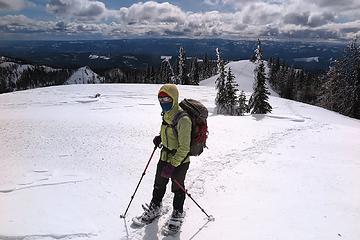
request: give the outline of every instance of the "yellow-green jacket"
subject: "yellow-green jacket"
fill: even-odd
[[[172,84],[164,84],[158,92],[164,92],[168,94],[173,100],[173,105],[170,111],[163,113],[163,121],[160,132],[163,148],[161,152],[160,160],[165,161],[176,167],[180,165],[181,163],[185,163],[190,161],[188,154],[190,150],[191,136],[191,129],[192,125],[191,120],[188,116],[184,116],[180,118],[176,126],[177,132],[177,136],[174,130],[170,125],[178,112],[183,111],[180,107],[178,103],[178,99],[179,95],[176,85]]]

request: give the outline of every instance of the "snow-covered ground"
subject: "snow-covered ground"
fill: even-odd
[[[210,110],[208,148],[201,156],[192,158],[186,181],[188,191],[207,213],[215,217],[215,222],[208,222],[205,216],[188,197],[185,203],[186,217],[180,234],[174,237],[164,237],[158,232],[171,211],[172,194],[168,190],[163,203],[168,213],[145,228],[134,228],[131,224],[131,217],[142,213],[141,204],[150,201],[157,159],[160,155],[157,150],[124,221],[118,217],[124,212],[144,169],[153,148],[152,139],[159,131],[161,122],[160,109],[156,96],[160,85],[115,84],[58,86],[4,94],[0,95],[0,239],[41,239],[97,239],[101,240],[124,239],[210,239],[285,240],[360,239],[360,189],[358,185],[360,173],[360,121],[356,120],[316,107],[272,96],[270,100],[274,113],[267,115],[248,115],[240,117],[213,115],[215,94],[214,86],[204,81],[205,86],[179,86],[180,98],[190,97],[201,100]],[[239,86],[252,86],[252,69],[246,70],[244,63],[234,63],[239,69],[233,71],[243,73],[238,78]],[[92,97],[97,93],[101,93],[99,100]]]

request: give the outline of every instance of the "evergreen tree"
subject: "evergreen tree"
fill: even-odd
[[[209,55],[205,54],[202,66],[203,66],[202,69],[202,79],[206,79],[210,77],[211,77],[211,67],[210,62],[208,58],[208,56]]]
[[[187,75],[186,64],[186,58],[185,51],[183,47],[180,47],[179,52],[179,67],[178,82],[176,83],[180,84],[189,85],[189,80]]]
[[[145,77],[145,83],[151,83],[150,77],[151,75],[151,70],[149,65],[147,64],[146,72]]]
[[[246,103],[246,96],[244,91],[242,90],[238,98],[238,101],[237,114],[241,116],[245,114],[247,111],[248,107]]]
[[[159,77],[161,81],[161,83],[173,83],[172,78],[173,76],[170,62],[167,58],[163,60],[160,66]]]
[[[216,112],[219,114],[226,114],[226,101],[227,103],[226,94],[225,82],[226,80],[226,75],[224,63],[221,60],[220,68],[220,72],[219,76],[216,80],[215,85],[216,83],[216,89],[218,90],[217,95],[215,100],[216,108]]]
[[[238,92],[237,86],[238,86],[235,82],[235,77],[232,72],[230,67],[228,70],[228,72],[225,85],[225,91],[226,93],[225,98],[225,102],[226,114],[232,115],[236,115],[237,113],[237,90]]]
[[[255,49],[256,60],[255,65],[256,63],[255,73],[255,77],[254,92],[251,97],[249,103],[249,108],[251,109],[251,113],[254,114],[265,114],[271,112],[272,108],[270,104],[268,102],[268,95],[270,95],[270,93],[267,88],[266,84],[265,69],[263,61],[262,51],[261,44],[260,40],[258,40],[258,45],[256,51]]]
[[[283,95],[281,95],[285,98],[290,99],[294,99],[294,85],[295,77],[296,73],[294,68],[290,67],[292,68],[288,68],[287,72],[285,76],[285,80],[284,84]]]
[[[156,83],[156,75],[155,70],[153,66],[151,66],[150,71],[150,83]]]
[[[344,54],[330,69],[328,73],[329,81],[324,84],[324,87],[328,90],[325,95],[322,99],[322,104],[330,109],[351,117],[360,118],[360,50],[356,39],[352,40],[345,49]]]
[[[199,70],[197,58],[196,57],[192,59],[192,63],[190,76],[190,80],[192,85],[199,85]]]
[[[303,70],[298,70],[296,74],[296,78],[295,83],[296,87],[295,92],[295,97],[294,95],[295,100],[299,101],[303,101],[302,99],[302,95],[304,84],[305,78],[305,74]]]
[[[6,80],[1,76],[5,76],[4,75],[0,75],[0,93],[4,93],[8,92],[8,88]],[[1,74],[1,69],[0,72]]]
[[[221,57],[221,53],[219,48],[216,48],[217,63],[217,67],[216,72],[217,74],[220,73],[220,69],[221,65],[220,67],[222,61]]]
[[[351,117],[360,118],[360,108],[359,110],[360,104],[360,49],[356,39],[354,39],[345,49],[344,57],[340,61],[340,71],[342,78],[344,87],[343,92],[344,96],[346,96],[340,104],[341,112],[346,115]]]

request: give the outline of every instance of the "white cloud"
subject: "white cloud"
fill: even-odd
[[[52,0],[45,6],[49,12],[62,17],[75,18],[81,20],[89,20],[100,19],[104,15],[107,10],[104,3],[99,1],[83,0]]]
[[[53,21],[38,21],[22,16],[6,16],[0,17],[0,32],[42,31],[46,33],[55,32],[61,34],[98,34],[105,37],[166,36],[199,37],[228,37],[233,38],[270,36],[275,37],[320,38],[349,38],[360,31],[356,24],[360,21],[358,16],[348,22],[341,12],[333,12],[330,7],[324,9],[319,6],[326,0],[316,0],[312,3],[298,0],[290,0],[286,2],[263,1],[257,0],[251,1],[243,0],[240,8],[239,1],[229,0],[210,1],[213,3],[238,5],[238,9],[231,12],[210,11],[206,12],[187,12],[175,5],[167,2],[161,3],[152,1],[136,3],[128,7],[123,7],[119,9],[108,9],[103,2],[95,0],[51,0],[47,5],[47,10],[59,18]],[[331,4],[336,5],[336,1],[331,1]]]
[[[144,21],[152,23],[157,23],[161,22],[168,23],[181,23],[185,21],[186,15],[178,6],[171,4],[167,2],[163,3],[158,3],[153,1],[149,1],[144,3],[142,2],[136,3],[128,8],[124,7],[120,9],[119,14],[120,19],[126,22],[132,22],[130,23],[139,22],[144,22]]]
[[[34,6],[34,4],[24,0],[0,0],[0,10],[7,10],[14,11],[18,11],[31,6]]]
[[[48,32],[52,31],[53,28],[54,30],[55,23],[50,21],[40,21],[29,18],[23,15],[8,15],[4,16],[0,16],[0,31],[2,32],[15,33],[22,33],[43,32]]]

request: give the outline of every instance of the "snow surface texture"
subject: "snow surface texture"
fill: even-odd
[[[215,91],[213,86],[179,86],[180,98],[190,97],[201,100],[210,110],[208,148],[201,156],[192,158],[186,181],[186,188],[207,213],[215,217],[215,222],[208,222],[205,216],[188,197],[185,203],[186,217],[180,233],[174,237],[164,237],[159,232],[171,212],[172,195],[169,188],[163,203],[166,214],[145,228],[134,228],[131,224],[131,218],[142,213],[141,204],[150,201],[156,165],[159,154],[157,150],[124,221],[118,217],[126,208],[153,149],[152,139],[159,131],[161,122],[160,109],[156,96],[160,85],[103,84],[99,85],[77,85],[52,87],[9,93],[0,95],[0,239],[10,240],[92,239],[106,240],[119,239],[213,239],[280,240],[360,239],[360,189],[358,185],[360,173],[360,121],[356,120],[316,107],[276,97],[269,97],[274,113],[267,115],[248,115],[241,117],[213,115]],[[240,86],[253,85],[252,69],[245,70],[248,62],[233,63],[243,75],[237,77]],[[96,101],[90,101],[97,92],[102,96]]]

